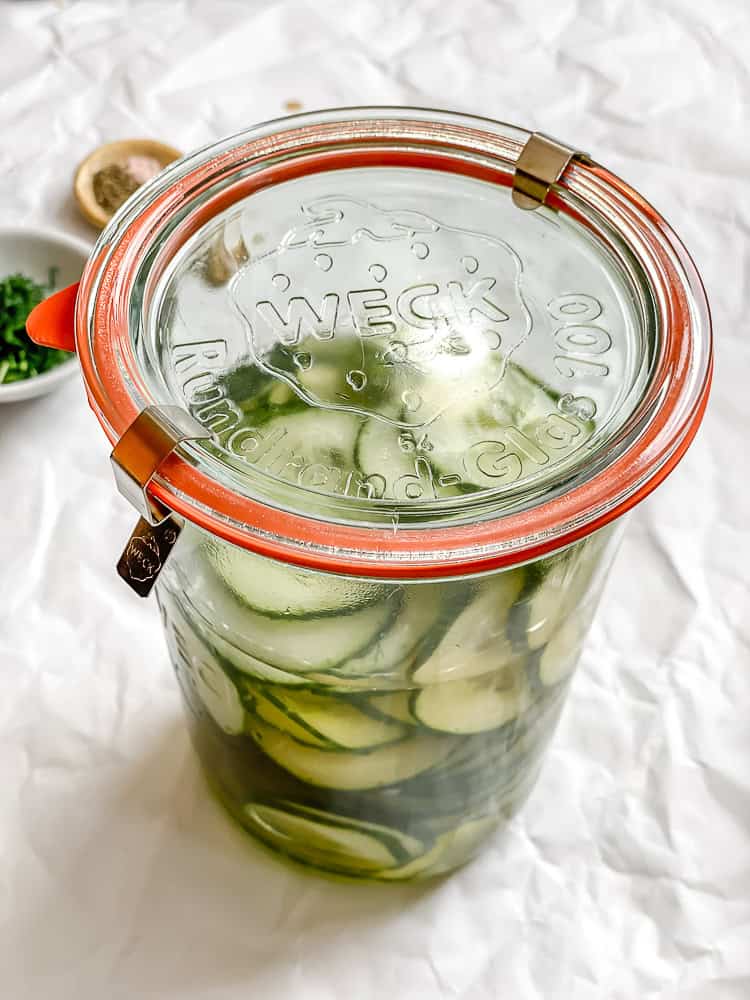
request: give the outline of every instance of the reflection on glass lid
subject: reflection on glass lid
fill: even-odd
[[[318,174],[269,187],[232,206],[189,240],[164,273],[151,314],[155,368],[170,394],[216,435],[204,458],[215,474],[246,495],[305,514],[374,524],[398,515],[403,522],[462,520],[491,505],[494,512],[531,506],[540,496],[554,495],[582,475],[625,422],[642,394],[654,348],[644,333],[649,296],[625,261],[569,218],[547,210],[521,214],[511,203],[507,189],[427,170],[369,168]]]

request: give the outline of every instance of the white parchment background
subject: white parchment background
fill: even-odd
[[[747,1000],[750,995],[750,649],[748,456],[750,348],[750,13],[745,0],[413,0],[0,2],[0,221],[51,225],[91,236],[71,202],[71,176],[78,159],[103,140],[148,134],[187,149],[279,113],[289,99],[313,107],[360,103],[407,103],[467,110],[543,129],[591,152],[645,192],[684,237],[705,279],[714,313],[718,368],[707,421],[679,470],[634,515],[542,779],[525,812],[480,860],[435,889],[330,884],[277,863],[238,834],[207,796],[188,744],[154,606],[131,597],[112,569],[134,517],[113,487],[105,442],[75,381],[53,398],[0,410],[0,996],[13,1000],[378,998]]]

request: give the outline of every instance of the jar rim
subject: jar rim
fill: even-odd
[[[590,160],[571,160],[545,202],[547,206],[587,224],[587,211],[606,219],[636,258],[649,283],[664,334],[639,411],[638,432],[602,467],[564,494],[548,497],[528,509],[491,516],[472,523],[393,529],[326,520],[286,510],[237,493],[199,468],[190,444],[182,444],[162,465],[148,488],[155,499],[198,526],[233,543],[278,559],[331,572],[390,578],[431,577],[472,573],[525,562],[572,543],[623,514],[653,490],[678,463],[698,429],[706,406],[712,369],[711,323],[705,292],[692,259],[670,227],[649,203],[617,176]],[[76,311],[76,342],[90,403],[111,443],[115,444],[144,406],[160,403],[144,380],[132,332],[130,297],[134,275],[162,221],[185,209],[197,193],[251,161],[257,169],[219,190],[164,249],[163,260],[222,208],[269,184],[355,162],[379,165],[409,157],[413,162],[511,187],[515,164],[531,133],[513,126],[454,113],[404,108],[352,108],[298,115],[254,127],[178,161],[142,189],[124,206],[100,237],[81,282]]]

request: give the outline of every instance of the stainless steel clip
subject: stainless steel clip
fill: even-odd
[[[512,193],[513,204],[524,210],[534,210],[544,204],[553,185],[558,181],[571,160],[575,158],[590,163],[588,156],[565,145],[541,133],[534,132],[524,146],[516,163]]]
[[[163,460],[184,440],[211,439],[212,434],[188,413],[177,406],[150,406],[143,410],[125,432],[111,453],[111,461],[118,490],[132,505],[141,516],[117,564],[118,573],[140,597],[148,595],[181,531],[181,522],[161,503],[149,495],[148,486]]]

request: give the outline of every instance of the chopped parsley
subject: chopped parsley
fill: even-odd
[[[71,356],[66,352],[35,345],[28,336],[25,327],[28,315],[52,289],[55,269],[51,269],[49,286],[43,286],[20,274],[14,274],[0,280],[0,385],[27,379],[48,371]]]

